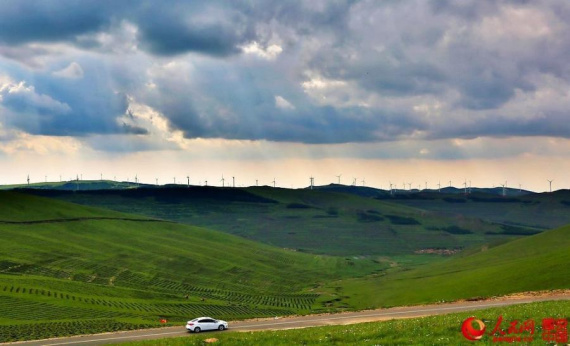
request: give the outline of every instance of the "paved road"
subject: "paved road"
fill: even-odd
[[[432,315],[436,315],[504,306],[541,301],[562,300],[570,300],[570,295],[554,295],[556,296],[476,302],[465,302],[409,307],[403,307],[355,312],[272,319],[250,321],[230,322],[230,329],[224,332],[239,331],[251,331],[299,328],[316,326],[349,324],[362,322],[417,317]],[[17,345],[100,345],[140,340],[187,336],[189,335],[183,326],[162,328],[81,336],[35,341],[13,343]],[[217,332],[207,332],[207,335],[215,336]]]

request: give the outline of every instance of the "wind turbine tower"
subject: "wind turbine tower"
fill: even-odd
[[[222,187],[225,187],[225,180],[223,174],[222,177],[220,181],[222,182]]]
[[[361,181],[363,188],[365,185],[365,180],[363,177],[363,180]]]
[[[555,180],[547,180],[549,183],[550,188],[549,189],[550,194],[552,191],[552,182]]]
[[[468,194],[467,189],[467,182],[465,179],[464,184],[464,192],[466,196]]]
[[[258,186],[258,179],[256,179],[256,186]]]
[[[232,185],[234,189],[235,187],[235,178],[236,177],[232,176]]]
[[[356,186],[357,178],[353,178],[353,181],[352,186]]]
[[[187,187],[190,187],[190,179],[188,175],[187,178]]]
[[[437,185],[438,185],[438,192],[441,193],[441,185],[439,181]]]
[[[310,188],[312,191],[314,184],[314,177],[311,176],[310,179]]]
[[[275,177],[273,181],[272,180],[273,186],[275,189],[275,183],[276,185]]]
[[[340,179],[342,175],[343,174],[340,174],[336,176],[338,179],[338,183],[340,186]]]
[[[30,185],[30,178],[28,174],[27,179],[27,185]]]
[[[158,178],[155,178],[156,185],[158,186]]]

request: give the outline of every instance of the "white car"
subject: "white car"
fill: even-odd
[[[218,330],[222,331],[228,328],[228,322],[221,320],[217,320],[210,317],[200,317],[194,319],[187,322],[186,328],[189,332],[193,332],[198,333],[202,331],[213,330]]]

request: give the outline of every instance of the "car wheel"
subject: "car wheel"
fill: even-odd
[[[218,330],[223,331],[225,329],[224,325],[220,325],[218,328]]]
[[[199,333],[201,331],[200,327],[196,327],[194,330],[195,333]]]

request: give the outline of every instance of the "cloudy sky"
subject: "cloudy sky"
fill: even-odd
[[[85,179],[112,178],[164,183],[189,179],[195,184],[220,184],[220,178],[235,176],[237,185],[269,184],[274,178],[280,187],[306,187],[312,174],[316,184],[329,184],[341,173],[341,182],[386,188],[390,182],[434,187],[438,184],[460,186],[466,180],[477,186],[496,186],[507,181],[509,186],[545,191],[548,179],[554,179],[553,188],[569,188],[570,160],[570,3],[566,0],[492,0],[274,1],[218,1],[4,0],[0,2],[0,183],[23,183],[29,173],[32,181],[68,179],[79,174]]]

